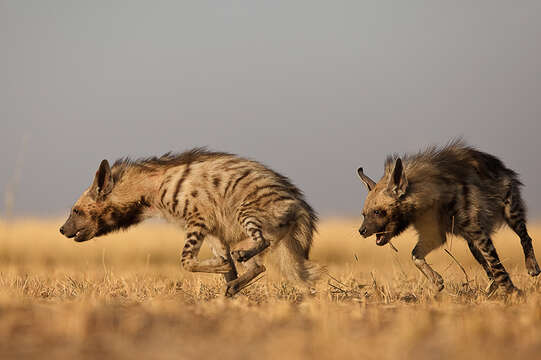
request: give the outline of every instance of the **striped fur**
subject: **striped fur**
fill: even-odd
[[[233,295],[264,270],[264,255],[271,252],[281,265],[282,272],[291,278],[310,283],[318,278],[321,268],[308,260],[317,221],[315,213],[305,200],[301,192],[285,177],[256,162],[225,153],[210,152],[200,148],[178,154],[166,154],[160,157],[136,160],[120,159],[110,168],[107,160],[102,162],[91,187],[86,190],[74,206],[68,219],[61,229],[62,233],[80,242],[134,225],[149,217],[160,216],[184,226],[186,233],[186,240],[181,257],[182,266],[189,271],[200,272],[223,273],[228,283],[227,295]],[[201,261],[197,257],[204,240],[210,237],[215,258]],[[246,263],[248,271],[238,278],[235,261]],[[242,243],[249,244],[247,248],[235,248]]]
[[[412,253],[414,263],[436,286],[439,290],[443,289],[443,278],[425,262],[425,256],[446,242],[446,234],[452,233],[464,237],[474,257],[482,266],[493,284],[509,292],[516,290],[496,251],[490,236],[503,223],[508,224],[521,239],[527,270],[531,276],[537,276],[540,271],[526,227],[526,209],[520,193],[521,184],[516,173],[508,168],[496,157],[479,151],[459,141],[455,141],[442,148],[433,147],[419,153],[401,158],[396,155],[389,157],[386,162],[384,175],[377,184],[363,173],[362,168],[358,170],[359,175],[369,190],[363,210],[364,220],[359,232],[365,237],[376,234],[376,243],[381,246],[413,224],[419,235],[419,240]]]

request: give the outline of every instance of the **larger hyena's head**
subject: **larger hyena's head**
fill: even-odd
[[[91,186],[86,190],[83,193],[73,206],[66,222],[60,228],[60,233],[79,242],[87,241],[100,234],[103,224],[100,223],[102,216],[109,204],[108,198],[114,187],[114,183],[109,164],[107,160],[103,160],[100,165],[93,182]]]
[[[81,196],[76,202],[72,208],[69,216],[64,225],[60,227],[60,233],[79,242],[86,241],[98,236],[104,235],[113,231],[124,228],[142,221],[144,208],[149,206],[143,198],[136,201],[121,201],[120,196],[114,196],[115,184],[111,169],[107,160],[103,160],[100,165],[92,184]]]
[[[408,181],[400,158],[397,158],[389,171],[377,183],[364,174],[362,168],[358,168],[358,174],[363,182],[369,190],[362,213],[364,220],[359,230],[360,234],[364,237],[366,237],[376,234],[376,244],[382,246],[389,242],[390,239],[404,231],[411,224],[412,210],[407,200],[408,188]]]

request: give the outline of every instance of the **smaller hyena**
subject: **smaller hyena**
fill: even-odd
[[[362,168],[357,169],[359,176],[369,190],[363,210],[364,221],[358,232],[365,237],[376,234],[376,245],[383,246],[411,225],[418,231],[419,239],[412,253],[414,264],[439,290],[443,289],[443,278],[426,263],[425,256],[445,242],[447,233],[457,234],[466,240],[473,255],[487,273],[491,285],[488,291],[493,291],[499,286],[509,293],[516,290],[493,245],[490,236],[505,221],[520,237],[527,269],[531,276],[539,276],[540,270],[535,257],[531,239],[527,232],[525,219],[526,211],[520,192],[521,183],[516,173],[508,168],[496,157],[476,150],[457,140],[442,148],[432,148],[414,155],[407,155],[402,159],[395,155],[387,158],[383,177],[376,183],[364,174]]]
[[[182,252],[181,262],[184,268],[193,272],[222,273],[227,283],[226,296],[232,296],[265,270],[264,255],[271,251],[285,275],[309,284],[318,278],[321,268],[308,260],[317,218],[315,213],[305,200],[301,192],[285,177],[256,162],[225,153],[210,152],[202,149],[196,149],[177,155],[166,154],[161,157],[131,161],[127,159],[118,160],[111,168],[106,160],[102,161],[92,184],[75,203],[66,222],[59,230],[62,234],[80,243],[138,223],[150,217],[161,216],[173,222],[184,225],[187,239]],[[208,235],[215,258],[199,261],[197,257],[204,240]],[[248,270],[238,277],[235,261],[245,263]],[[246,249],[232,249],[240,243],[249,243],[250,247]]]

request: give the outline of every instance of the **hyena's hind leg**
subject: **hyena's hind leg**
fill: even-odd
[[[247,262],[248,270],[236,279],[227,283],[226,296],[231,297],[241,290],[260,274],[266,270],[265,266],[258,262],[258,257],[254,257],[262,252],[270,246],[270,241],[263,236],[262,229],[262,221],[254,216],[246,215],[240,218],[241,224],[248,236],[252,245],[250,248],[231,251],[231,255],[237,262]]]
[[[227,297],[231,297],[233,296],[245,287],[255,278],[266,270],[265,266],[257,262],[252,260],[250,261],[248,266],[248,270],[241,275],[237,278],[233,280],[228,282],[225,295]]]
[[[270,241],[266,239],[263,235],[262,230],[262,222],[257,217],[253,216],[248,216],[240,219],[242,227],[243,227],[250,238],[255,245],[248,249],[242,250],[235,250],[231,252],[232,257],[239,262],[243,262],[247,261],[264,250],[270,246]]]
[[[527,231],[526,223],[525,219],[526,215],[526,211],[520,193],[519,185],[513,181],[504,201],[504,216],[507,223],[512,230],[520,237],[525,259],[526,268],[531,276],[536,276],[540,274],[541,270],[536,259],[532,244],[532,240]]]
[[[487,262],[480,251],[473,242],[467,241],[469,248],[471,252],[474,257],[483,268],[488,276],[489,284],[485,290],[487,294],[491,294],[496,290],[498,286],[494,279],[494,275],[489,264]]]
[[[489,236],[480,229],[470,229],[464,236],[469,244],[471,241],[480,252],[485,260],[489,265],[494,278],[495,283],[509,293],[519,291],[514,285],[511,280],[508,273],[501,262],[492,241]]]
[[[186,228],[187,236],[186,242],[182,252],[181,261],[182,266],[187,270],[193,272],[220,273],[226,275],[226,281],[229,276],[233,280],[233,271],[236,273],[234,266],[232,267],[232,261],[230,262],[226,256],[222,257],[217,257],[200,261],[197,257],[206,235],[206,227],[200,225],[188,227]]]

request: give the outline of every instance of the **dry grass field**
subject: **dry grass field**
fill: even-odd
[[[223,298],[224,282],[220,276],[187,273],[179,267],[179,255],[184,236],[177,228],[159,223],[144,224],[132,230],[81,244],[61,237],[57,230],[63,219],[57,221],[21,220],[0,223],[0,359],[50,358],[61,359],[127,358],[162,359],[332,359],[351,358],[368,359],[541,358],[541,287],[538,279],[530,279],[524,267],[519,239],[505,228],[495,236],[496,246],[516,285],[525,290],[525,298],[509,298],[484,293],[487,281],[483,271],[475,262],[461,239],[453,238],[446,246],[465,269],[467,277],[454,260],[441,249],[427,258],[446,280],[446,289],[437,295],[409,260],[415,233],[409,232],[393,241],[398,253],[388,247],[376,247],[374,239],[361,239],[357,233],[357,221],[328,219],[321,224],[312,257],[328,267],[329,273],[312,292],[294,284],[283,283],[271,272],[232,299]],[[541,256],[541,226],[530,225],[530,230]]]

